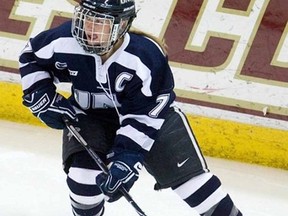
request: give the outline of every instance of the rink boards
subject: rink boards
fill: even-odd
[[[187,112],[189,121],[193,129],[204,154],[208,156],[217,157],[257,164],[284,169],[288,169],[288,161],[287,154],[288,150],[287,141],[288,131],[250,124],[237,122],[230,120],[208,117],[192,114]],[[46,127],[37,119],[31,114],[29,110],[22,105],[22,91],[19,83],[7,82],[0,82],[0,93],[1,97],[0,104],[0,119],[2,119]],[[248,116],[243,116],[244,120]],[[179,104],[180,108],[183,104]]]

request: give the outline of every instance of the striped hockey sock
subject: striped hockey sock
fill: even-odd
[[[187,204],[198,212],[202,216],[242,216],[242,214],[237,208],[228,194],[223,191],[220,180],[214,175],[210,173],[205,173],[191,179],[184,183],[179,186],[172,188]]]

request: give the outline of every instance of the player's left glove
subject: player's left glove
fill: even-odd
[[[112,163],[110,163],[108,175],[103,173],[99,174],[96,178],[96,182],[99,187],[104,195],[106,195],[106,201],[111,202],[116,201],[122,197],[122,193],[118,189],[123,186],[128,192],[139,177],[139,172],[142,167],[143,155],[139,153],[131,152],[127,152],[125,151],[111,158]]]

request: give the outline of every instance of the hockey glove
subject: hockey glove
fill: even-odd
[[[116,201],[122,197],[122,192],[118,189],[123,186],[128,192],[139,177],[139,172],[142,167],[143,156],[141,154],[129,152],[123,152],[120,154],[112,157],[109,170],[108,175],[104,173],[99,174],[96,178],[96,182],[99,187],[104,195],[106,195],[106,201],[111,202]]]
[[[65,127],[65,123],[62,121],[64,115],[67,118],[72,121],[76,121],[76,114],[74,108],[72,107],[67,99],[58,93],[52,88],[46,88],[35,91],[29,94],[23,96],[23,104],[30,109],[32,113],[48,126],[55,129],[62,129]]]

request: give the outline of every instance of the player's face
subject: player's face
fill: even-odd
[[[108,44],[108,43],[110,36],[112,25],[112,21],[108,19],[100,18],[93,18],[88,16],[85,18],[84,25],[84,29],[87,39],[88,44],[91,45],[100,45],[102,46]]]

